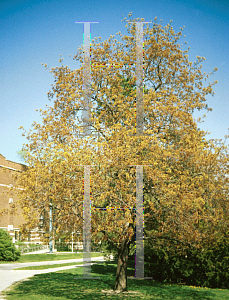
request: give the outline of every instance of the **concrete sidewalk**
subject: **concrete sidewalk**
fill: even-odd
[[[71,263],[75,262],[75,263],[79,262],[83,262],[83,258],[79,258],[81,259],[70,259],[60,260],[44,261],[36,262],[20,263],[16,263],[0,264],[0,271],[3,270],[15,270],[18,268],[33,266],[50,265],[58,264]],[[91,261],[103,261],[103,256],[99,257],[91,257]]]
[[[38,262],[24,263],[4,264],[0,264],[0,293],[10,286],[14,283],[19,281],[33,276],[36,274],[40,274],[53,272],[70,269],[77,267],[82,267],[83,265],[84,264],[61,267],[54,268],[43,270],[16,270],[15,268],[30,266],[45,265],[60,264],[64,263],[77,262],[83,262],[83,259],[68,259],[70,260],[48,261]],[[105,261],[103,257],[93,257],[92,256],[91,261],[101,261],[101,262]],[[5,298],[2,297],[4,296],[0,296],[0,300]],[[93,264],[95,263],[90,263]]]

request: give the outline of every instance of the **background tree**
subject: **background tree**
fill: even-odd
[[[26,154],[24,150],[19,150],[21,151],[17,151],[17,155],[20,161],[23,162],[24,162],[25,159],[24,158]]]
[[[176,35],[170,23],[163,28],[155,19],[152,30],[148,27],[144,30],[145,80],[144,109],[144,136],[136,136],[135,101],[136,76],[134,63],[136,59],[135,48],[135,24],[127,25],[129,36],[121,36],[123,43],[118,42],[113,36],[103,42],[98,43],[92,40],[91,53],[92,118],[91,122],[92,136],[82,138],[83,124],[79,113],[84,109],[83,100],[83,66],[76,70],[63,66],[50,69],[54,76],[54,85],[48,95],[50,100],[54,99],[53,105],[44,110],[40,110],[43,116],[42,124],[33,123],[30,131],[26,133],[28,141],[24,146],[28,171],[22,174],[18,182],[25,189],[20,191],[22,206],[29,224],[34,227],[37,223],[37,217],[43,209],[48,207],[51,200],[54,208],[56,232],[62,232],[70,224],[82,232],[83,206],[83,168],[77,165],[94,165],[91,169],[91,207],[107,208],[106,211],[97,210],[92,212],[92,233],[95,240],[107,240],[116,250],[118,260],[115,289],[121,291],[127,290],[127,280],[126,273],[130,246],[134,243],[135,219],[135,212],[126,208],[135,207],[136,197],[136,169],[133,165],[151,165],[144,170],[144,183],[146,234],[148,239],[179,241],[178,248],[185,244],[199,246],[203,239],[210,240],[227,228],[228,218],[224,210],[228,208],[228,188],[226,174],[228,170],[228,156],[227,148],[224,144],[219,147],[205,139],[206,133],[199,130],[193,116],[194,109],[209,109],[206,103],[206,95],[213,94],[212,82],[205,88],[202,83],[210,74],[202,74],[200,62],[205,58],[198,57],[194,64],[188,61],[187,50],[182,50],[178,41],[182,34],[182,29]],[[83,49],[80,47],[74,59],[83,62]],[[98,63],[110,65],[105,68],[95,67]],[[126,210],[113,209],[121,206]],[[115,69],[110,64],[120,65]]]
[[[0,229],[0,261],[13,261],[18,260],[20,256],[20,251],[16,249],[16,248],[12,241],[12,238],[8,232],[2,229]]]

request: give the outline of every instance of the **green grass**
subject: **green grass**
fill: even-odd
[[[45,254],[33,254],[21,255],[21,256],[15,263],[37,262],[44,261],[52,261],[59,260],[72,259],[76,259],[83,258],[83,253],[61,253],[49,254],[43,253]],[[103,253],[91,253],[91,257],[96,257],[103,256]],[[0,261],[0,263],[14,263],[13,261],[9,262],[4,261]]]
[[[109,291],[113,289],[115,282],[116,262],[111,262],[107,264],[105,263],[96,264],[91,266],[93,277],[99,276],[101,278],[96,280],[74,279],[74,277],[82,277],[83,268],[82,267],[45,274],[40,274],[14,285],[3,293],[7,300],[32,300],[44,300],[49,299],[49,300],[94,299],[145,299],[186,300],[206,300],[211,299],[224,300],[229,299],[229,290],[213,289],[171,284],[165,284],[151,280],[142,280],[128,279],[128,293],[118,294],[110,294]],[[130,261],[128,269],[128,276],[134,276],[134,261]]]
[[[74,262],[70,263],[58,264],[48,265],[34,266],[19,268],[13,269],[16,270],[40,270],[52,268],[62,267],[66,266],[77,265],[83,264],[83,262]],[[97,262],[98,264],[98,261],[90,261],[93,262]]]

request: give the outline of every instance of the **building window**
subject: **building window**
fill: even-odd
[[[14,230],[13,229],[13,225],[8,225],[8,231]]]

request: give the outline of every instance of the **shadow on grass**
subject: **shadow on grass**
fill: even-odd
[[[220,298],[216,297],[214,290],[195,289],[190,287],[173,285],[171,286],[150,280],[142,280],[128,279],[128,293],[118,294],[109,294],[108,291],[113,289],[115,284],[116,262],[112,262],[107,265],[105,264],[97,264],[91,266],[92,276],[101,278],[96,280],[74,279],[74,277],[82,277],[83,268],[82,267],[51,273],[36,275],[28,280],[24,281],[19,284],[15,284],[5,295],[7,295],[7,299],[21,299],[25,300],[32,299],[36,300],[51,299],[65,300],[66,299],[183,299],[227,299],[226,297]],[[132,260],[129,264],[128,276],[134,276],[134,263]]]

